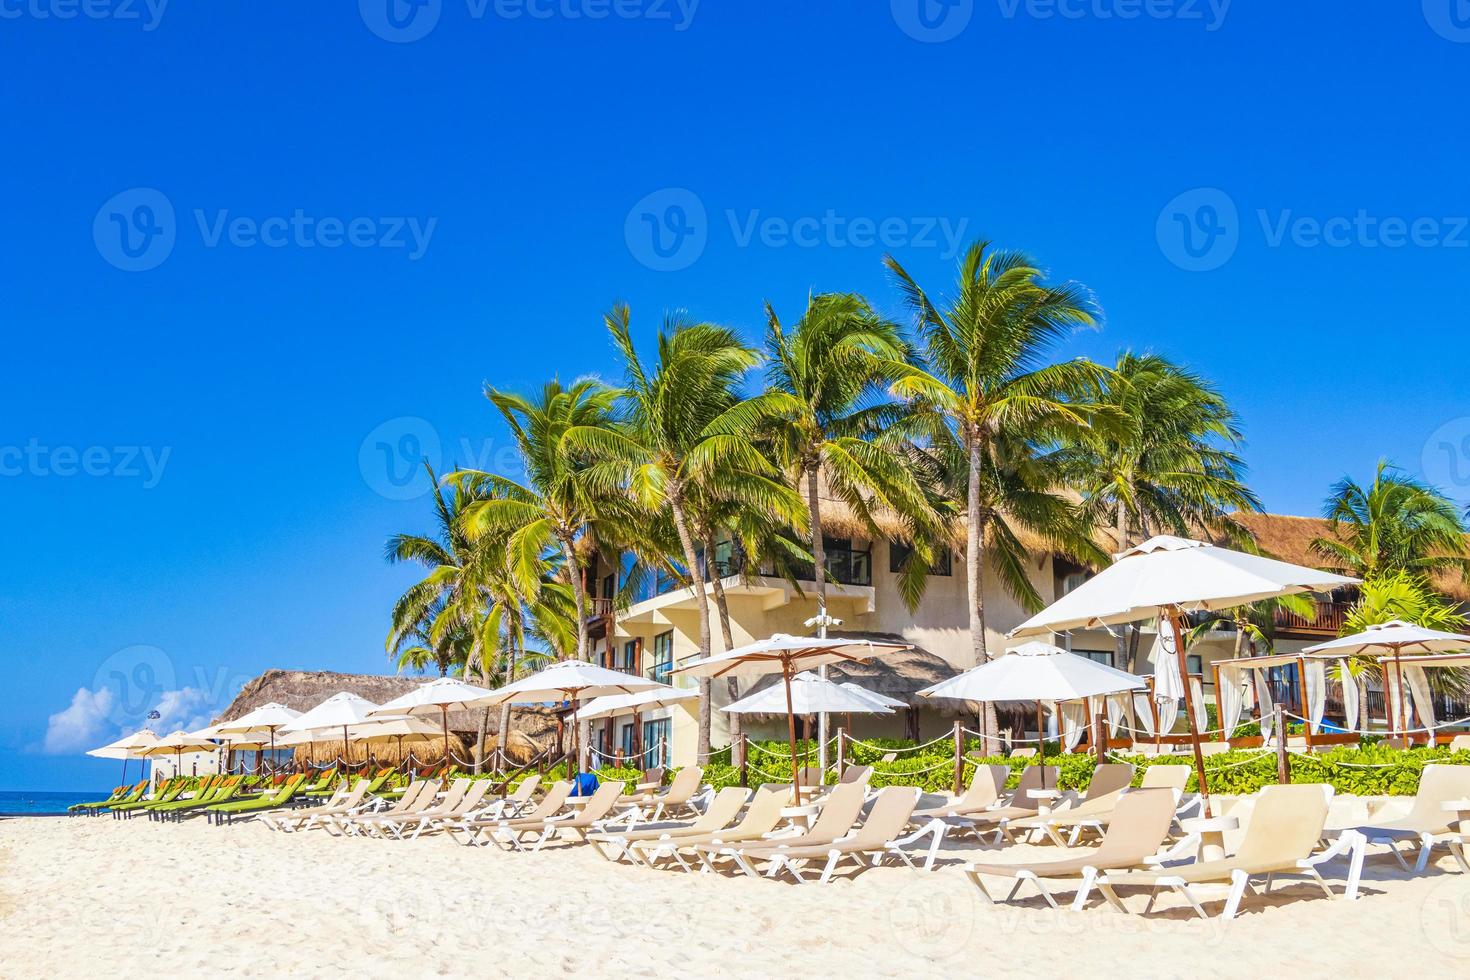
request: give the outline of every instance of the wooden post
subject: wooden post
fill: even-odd
[[[1287,738],[1285,726],[1285,707],[1279,703],[1274,706],[1277,737],[1277,758],[1278,782],[1283,785],[1290,785],[1290,764],[1287,749]]]
[[[1299,695],[1298,699],[1302,717],[1304,721],[1304,735],[1306,747],[1310,751],[1312,744],[1312,737],[1310,717],[1306,691],[1305,658],[1298,656],[1299,685]]]
[[[842,774],[845,770],[845,726],[838,726],[836,732],[836,752],[835,757],[836,771],[839,781]]]
[[[743,730],[740,735],[740,754],[739,758],[740,784],[741,788],[748,788],[749,784],[748,777],[748,735]]]
[[[953,726],[954,750],[955,756],[954,767],[953,792],[957,796],[963,792],[963,754],[964,750],[963,729],[960,721],[956,720]]]
[[[1108,737],[1106,732],[1105,711],[1099,711],[1094,715],[1093,735],[1098,764],[1101,765],[1106,763],[1107,759]]]

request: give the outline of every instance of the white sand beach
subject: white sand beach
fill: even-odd
[[[1307,884],[1248,899],[1241,915],[1227,927],[1199,921],[1174,898],[1161,899],[1164,915],[1123,917],[1100,905],[1079,913],[1046,909],[1035,897],[1015,907],[986,906],[956,869],[958,860],[982,853],[970,843],[946,848],[944,867],[927,874],[898,867],[872,869],[823,887],[649,870],[607,863],[585,846],[555,847],[535,855],[462,847],[440,836],[407,842],[276,834],[254,823],[218,829],[196,820],[179,826],[102,819],[23,818],[0,821],[0,924],[9,940],[0,967],[4,978],[95,975],[127,977],[184,971],[261,977],[531,975],[895,976],[937,971],[1031,975],[1173,977],[1205,967],[1228,976],[1271,976],[1285,968],[1306,976],[1379,977],[1411,968],[1422,977],[1470,974],[1470,882],[1446,855],[1425,877],[1408,877],[1380,848],[1369,858],[1360,901],[1328,901]],[[1338,800],[1334,824],[1362,813],[1362,801]],[[1057,850],[1021,845],[1009,854]],[[1329,876],[1340,891],[1343,865]]]

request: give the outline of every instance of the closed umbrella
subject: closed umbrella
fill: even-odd
[[[1190,612],[1226,609],[1266,599],[1306,592],[1321,592],[1358,583],[1355,579],[1179,537],[1160,535],[1118,554],[1113,564],[1010,632],[1017,638],[1154,619],[1169,623],[1174,633],[1175,653],[1181,678],[1187,674],[1183,621]],[[1208,801],[1208,789],[1189,685],[1183,684],[1183,696],[1202,796]]]
[[[1435,630],[1398,620],[1370,626],[1362,632],[1331,640],[1305,648],[1302,652],[1311,654],[1365,655],[1386,651],[1391,655],[1397,676],[1397,704],[1394,709],[1397,725],[1390,724],[1390,730],[1407,731],[1407,717],[1401,657],[1405,653],[1446,653],[1470,648],[1470,636]]]
[[[457,678],[444,677],[424,684],[407,693],[384,704],[370,713],[369,717],[384,717],[400,715],[438,714],[441,721],[445,762],[449,763],[449,731],[446,717],[450,710],[462,710],[496,704],[496,692],[468,684]]]
[[[611,670],[578,660],[565,660],[493,691],[493,703],[534,703],[572,701],[574,711],[583,698],[630,694],[665,687],[657,682],[631,674]],[[577,776],[581,775],[580,725],[573,723],[574,755]]]
[[[800,774],[796,750],[795,719],[792,697],[793,675],[805,668],[821,667],[828,664],[856,662],[913,649],[909,644],[876,642],[864,639],[798,637],[786,634],[777,634],[768,638],[693,662],[674,671],[692,676],[716,677],[782,675],[785,693],[794,790],[799,799],[801,789]]]
[[[919,691],[920,696],[946,698],[969,701],[988,701],[1035,700],[1039,737],[1044,738],[1041,703],[1080,700],[1146,688],[1144,681],[1135,675],[1077,655],[1048,643],[1032,641],[1008,650],[1003,656]]]

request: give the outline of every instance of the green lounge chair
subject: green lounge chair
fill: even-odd
[[[273,792],[265,792],[254,797],[234,800],[226,803],[205,807],[206,818],[217,824],[232,823],[235,816],[285,807],[296,794],[306,779],[305,775],[298,775],[290,778],[279,788]]]
[[[176,800],[188,786],[189,780],[185,777],[177,777],[165,783],[161,788],[157,796],[151,800],[140,800],[132,802],[118,804],[110,808],[114,818],[121,817],[125,819],[131,818],[134,813],[152,808]]]
[[[304,790],[304,795],[309,798],[330,797],[336,790],[337,769],[333,768],[322,773],[319,779]]]
[[[190,811],[233,799],[239,791],[244,777],[235,776],[227,778],[211,790],[207,790],[188,800],[180,800],[158,806],[148,811],[150,819],[180,819]]]
[[[144,780],[139,783],[121,787],[114,790],[112,796],[105,800],[86,802],[75,804],[68,808],[69,812],[78,815],[92,815],[104,808],[108,808],[117,803],[127,802],[140,798],[147,788],[148,780]]]

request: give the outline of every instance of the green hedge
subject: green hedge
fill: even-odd
[[[1412,795],[1417,791],[1420,769],[1431,761],[1470,765],[1470,751],[1451,752],[1446,748],[1398,750],[1367,743],[1359,748],[1344,746],[1311,756],[1290,756],[1292,783],[1328,783],[1339,793],[1355,795]],[[883,755],[912,745],[897,739],[877,739],[848,748],[849,763],[874,766],[872,786],[915,785],[928,792],[949,792],[953,787],[953,747],[944,741],[917,752],[900,753],[893,762],[880,762]],[[1246,795],[1276,782],[1276,756],[1256,750],[1236,750],[1205,757],[1211,792],[1222,795]],[[766,752],[750,752],[749,783],[790,782],[789,756],[785,741],[758,742]],[[1058,784],[1061,789],[1085,789],[1097,763],[1090,754],[1059,754],[1054,743],[1047,746],[1046,764],[1059,767]],[[1037,758],[978,757],[979,743],[971,739],[966,745],[964,780],[967,784],[978,764],[1004,764],[1012,770],[1007,786],[1015,788],[1025,767],[1038,764]],[[1116,759],[1136,765],[1135,786],[1150,765],[1192,765],[1192,755],[1180,753],[1167,756],[1115,755]],[[726,762],[716,762],[706,767],[706,781],[717,787],[739,784],[740,771]],[[813,743],[800,743],[798,752],[814,751]],[[1197,791],[1197,779],[1191,775],[1188,790]],[[1387,764],[1389,768],[1358,768]],[[784,759],[766,754],[777,751]]]

